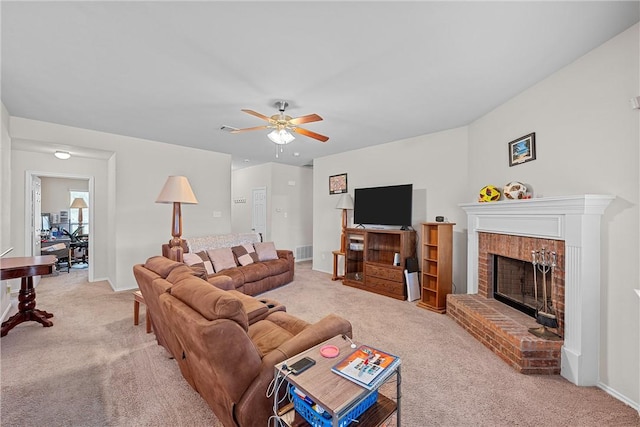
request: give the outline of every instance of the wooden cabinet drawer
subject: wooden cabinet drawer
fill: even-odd
[[[404,298],[404,282],[391,281],[376,277],[367,277],[366,287],[375,292],[376,292],[388,295],[395,295]]]
[[[400,282],[402,285],[404,281],[403,272],[400,268],[387,267],[376,265],[369,263],[365,263],[365,273],[367,277],[373,277],[387,280],[391,281]]]

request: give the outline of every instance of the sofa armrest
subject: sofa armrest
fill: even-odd
[[[287,279],[287,283],[294,280],[295,266],[295,258],[291,250],[286,250],[278,249],[276,251],[279,258],[287,261],[288,267],[288,271],[289,273]]]
[[[174,260],[174,261],[183,262],[182,256],[184,252],[185,253],[189,252],[188,249],[187,242],[183,239],[181,239],[181,245],[182,251],[170,248],[169,244],[162,244],[162,255],[167,258]]]
[[[222,275],[217,276],[212,276],[207,278],[207,282],[220,289],[227,291],[235,289],[232,278],[228,276]]]
[[[347,320],[334,314],[330,314],[314,324],[310,324],[299,333],[263,357],[259,374],[247,389],[233,411],[240,425],[251,425],[251,421],[257,419],[267,419],[272,412],[273,400],[264,397],[267,389],[274,376],[274,366],[287,359],[327,340],[337,335],[345,334],[352,337],[352,326]]]
[[[294,258],[293,253],[291,250],[287,250],[277,249],[276,252],[279,258],[281,258],[290,261],[294,261]]]
[[[272,366],[278,363],[296,355],[335,336],[345,334],[352,337],[352,326],[350,322],[343,318],[335,314],[329,314],[317,322],[309,325],[293,337],[282,344],[263,358],[263,363]]]

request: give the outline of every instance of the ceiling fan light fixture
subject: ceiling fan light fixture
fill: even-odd
[[[295,137],[285,129],[275,129],[267,135],[270,140],[276,144],[280,145],[284,145],[288,144],[293,141]]]

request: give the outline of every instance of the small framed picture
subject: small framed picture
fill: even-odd
[[[329,177],[329,194],[338,194],[347,193],[348,189],[347,188],[347,173],[342,173],[344,174],[334,175]]]
[[[509,151],[509,167],[528,162],[536,159],[535,133],[531,133],[508,143]]]

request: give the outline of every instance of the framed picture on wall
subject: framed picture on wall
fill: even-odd
[[[347,173],[342,173],[344,174],[334,175],[329,177],[329,194],[338,194],[347,193]]]
[[[531,133],[508,143],[509,153],[509,167],[517,165],[537,159],[536,158],[535,133]]]

